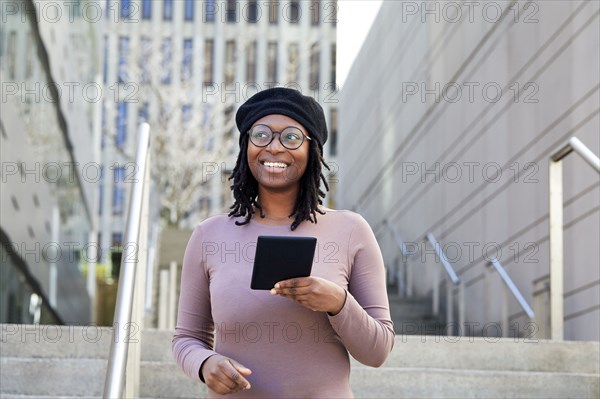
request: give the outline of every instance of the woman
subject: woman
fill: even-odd
[[[209,218],[195,228],[185,252],[176,332],[173,341],[173,351],[177,362],[189,377],[204,381],[209,389],[209,397],[232,393],[234,397],[353,397],[349,384],[350,365],[348,353],[364,364],[377,367],[383,363],[393,346],[394,334],[389,312],[382,256],[371,229],[362,217],[352,212],[327,209],[322,204],[321,180],[328,187],[321,170],[323,146],[327,139],[327,128],[322,108],[314,99],[292,89],[274,88],[257,93],[240,107],[236,115],[236,123],[240,132],[240,151],[232,177],[235,202],[230,213]],[[250,283],[256,239],[260,235],[297,236],[317,237],[317,246],[311,276],[281,281],[270,291],[250,290]]]

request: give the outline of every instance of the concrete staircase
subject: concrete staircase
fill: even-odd
[[[431,335],[397,335],[394,349],[385,364],[377,370],[353,362],[351,381],[356,397],[371,398],[459,398],[600,398],[600,345],[596,342],[560,342],[547,341],[531,342],[521,339],[450,337]],[[112,331],[107,328],[2,325],[0,351],[0,398],[101,398]],[[173,361],[171,350],[172,331],[146,330],[141,333],[142,357],[140,396],[144,398],[200,398],[206,395],[205,385],[188,380]],[[139,345],[140,333],[131,337],[133,345]]]
[[[436,317],[432,311],[432,302],[431,298],[404,298],[390,294],[389,299],[391,316],[394,323],[394,329],[396,334],[415,335],[443,335],[446,333],[445,326],[445,321],[440,317]]]

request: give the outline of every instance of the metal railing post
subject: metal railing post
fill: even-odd
[[[125,374],[129,351],[129,342],[138,334],[138,344],[141,331],[132,322],[136,284],[136,270],[140,264],[141,250],[139,244],[141,231],[145,230],[142,222],[142,216],[148,217],[144,213],[144,189],[149,159],[148,155],[149,145],[149,125],[145,123],[140,125],[136,161],[141,179],[134,183],[130,197],[125,236],[122,256],[118,290],[115,308],[113,338],[111,345],[103,394],[103,398],[122,398],[124,393],[126,380]],[[130,378],[139,378],[139,370],[132,375],[130,374]],[[125,334],[121,336],[121,329],[125,330]],[[146,237],[142,237],[142,241],[147,240],[147,230]],[[129,381],[135,387],[135,381]],[[129,391],[128,395],[135,394]]]
[[[434,249],[444,268],[452,284],[456,285],[460,285],[460,280],[441,247],[432,233],[427,233],[426,238],[430,243]],[[439,313],[439,277],[440,269],[436,267],[433,276],[433,312],[436,317]],[[446,309],[447,323],[452,323],[453,311],[452,313],[453,299],[453,293],[451,288],[447,288],[447,307]],[[464,319],[464,314],[459,315],[459,319]],[[459,310],[464,311],[464,308],[459,306]]]
[[[563,340],[564,336],[564,270],[563,261],[564,257],[563,226],[563,192],[562,159],[575,150],[596,172],[600,173],[600,159],[576,137],[571,137],[568,142],[563,145],[550,156],[549,165],[549,227],[550,249],[550,298],[551,308],[550,312],[551,326],[551,338],[557,340]]]

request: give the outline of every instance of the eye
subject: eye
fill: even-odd
[[[257,129],[252,131],[252,136],[255,138],[261,139],[266,138],[270,136],[270,132],[264,129]]]
[[[285,129],[283,133],[283,138],[288,141],[301,141],[302,139],[302,133],[296,129]]]

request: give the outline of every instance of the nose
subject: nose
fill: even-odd
[[[285,148],[281,143],[280,138],[280,134],[282,133],[276,132],[278,133],[273,133],[273,138],[271,142],[269,144],[266,149],[270,152],[272,153],[283,152]]]

